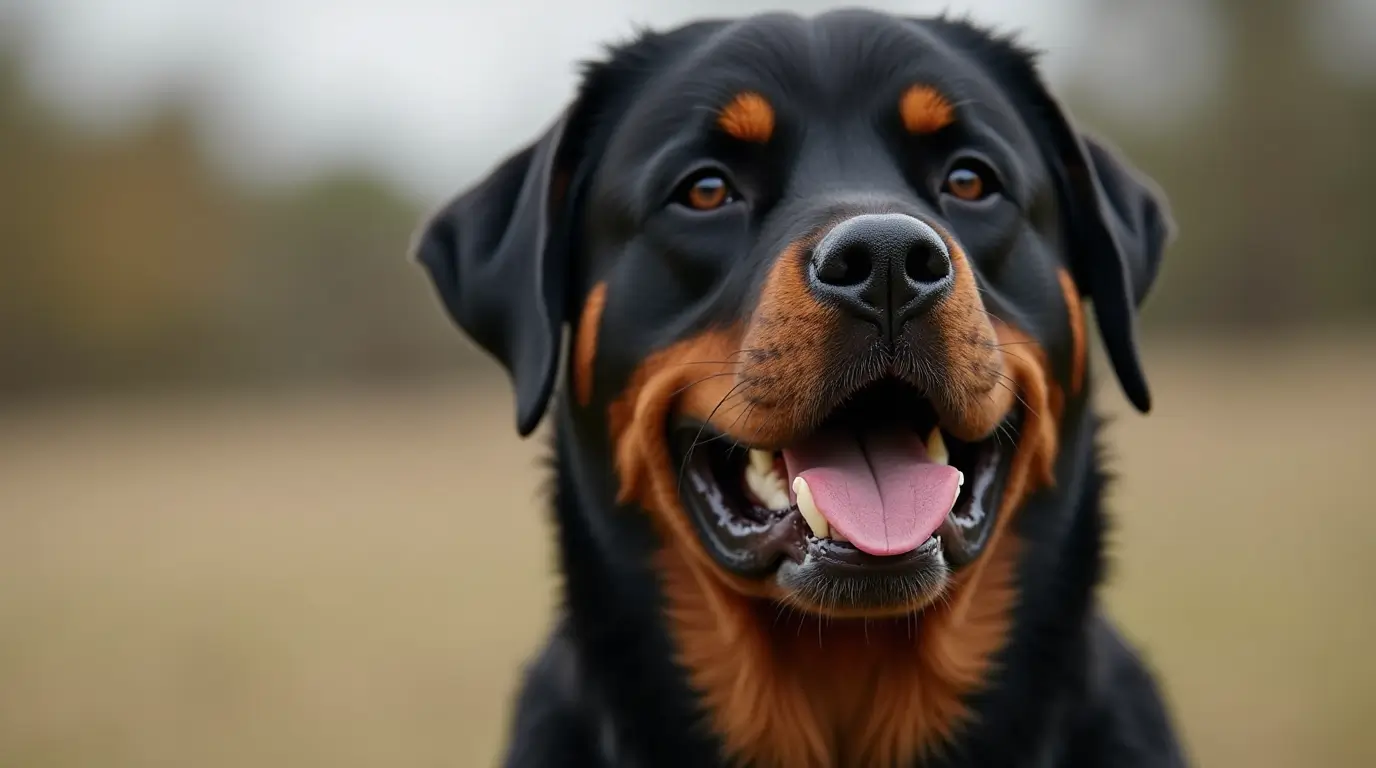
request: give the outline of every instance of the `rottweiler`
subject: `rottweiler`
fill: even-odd
[[[1163,194],[1112,147],[1074,126],[1020,41],[962,18],[903,18],[857,9],[804,17],[784,13],[695,22],[667,31],[643,31],[585,66],[573,100],[541,135],[426,219],[412,247],[450,318],[510,373],[519,434],[535,431],[553,400],[553,507],[563,599],[547,641],[525,672],[503,761],[510,767],[563,766],[1179,766],[1187,759],[1151,671],[1107,620],[1095,594],[1104,569],[1104,477],[1089,394],[1087,304],[1124,395],[1144,414],[1151,404],[1135,336],[1136,316],[1175,229]]]

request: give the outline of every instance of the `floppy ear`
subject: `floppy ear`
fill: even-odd
[[[537,427],[545,411],[556,379],[570,263],[566,237],[555,236],[552,229],[565,226],[559,164],[568,115],[567,111],[539,140],[502,162],[488,177],[441,208],[423,226],[413,246],[413,255],[424,265],[451,319],[506,368],[515,389],[518,433],[526,437]]]
[[[1017,44],[1011,36],[995,34],[965,21],[944,18],[926,23],[983,64],[1019,108],[1046,154],[1046,159],[1057,182],[1066,218],[1071,248],[1071,270],[1081,293],[1089,297],[1113,368],[1128,399],[1143,413],[1150,410],[1150,395],[1136,346],[1136,312],[1155,278],[1165,247],[1173,237],[1175,229],[1166,200],[1156,185],[1105,144],[1073,128],[1066,109],[1049,93],[1035,69],[1035,54]]]
[[[1136,313],[1156,276],[1165,247],[1174,236],[1175,227],[1165,198],[1156,185],[1111,147],[1072,128],[1065,110],[1048,95],[1053,140],[1057,156],[1051,165],[1060,174],[1072,247],[1072,270],[1081,291],[1089,296],[1108,355],[1126,396],[1141,413],[1150,411],[1150,393],[1139,355],[1136,337]]]

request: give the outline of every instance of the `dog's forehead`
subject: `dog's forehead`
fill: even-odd
[[[787,14],[767,14],[696,29],[691,43],[635,62],[651,72],[626,110],[607,160],[640,163],[677,141],[688,141],[717,121],[723,108],[744,92],[762,95],[782,129],[848,121],[872,124],[881,114],[895,112],[904,90],[915,84],[930,86],[968,123],[997,134],[1015,149],[1031,149],[1031,137],[1008,95],[974,53],[960,48],[944,37],[939,27],[871,11],[845,10],[808,18]]]

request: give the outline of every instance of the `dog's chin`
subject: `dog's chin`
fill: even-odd
[[[1016,443],[1020,418],[1012,411],[997,428],[975,441],[961,441],[941,427],[937,409],[912,387],[886,382],[865,388],[800,437],[782,446],[761,446],[717,430],[707,423],[680,418],[670,425],[670,436],[680,475],[677,481],[682,502],[706,551],[725,572],[763,586],[776,600],[809,612],[840,617],[882,617],[916,612],[940,598],[959,569],[978,558],[989,542]]]

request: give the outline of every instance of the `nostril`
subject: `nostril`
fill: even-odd
[[[861,284],[867,280],[872,270],[872,256],[866,243],[849,243],[823,256],[817,271],[817,277],[826,284],[837,286],[852,286]]]
[[[905,270],[908,277],[914,281],[921,283],[930,283],[937,282],[947,277],[951,272],[950,258],[944,244],[932,243],[921,238],[908,249],[905,262]]]

